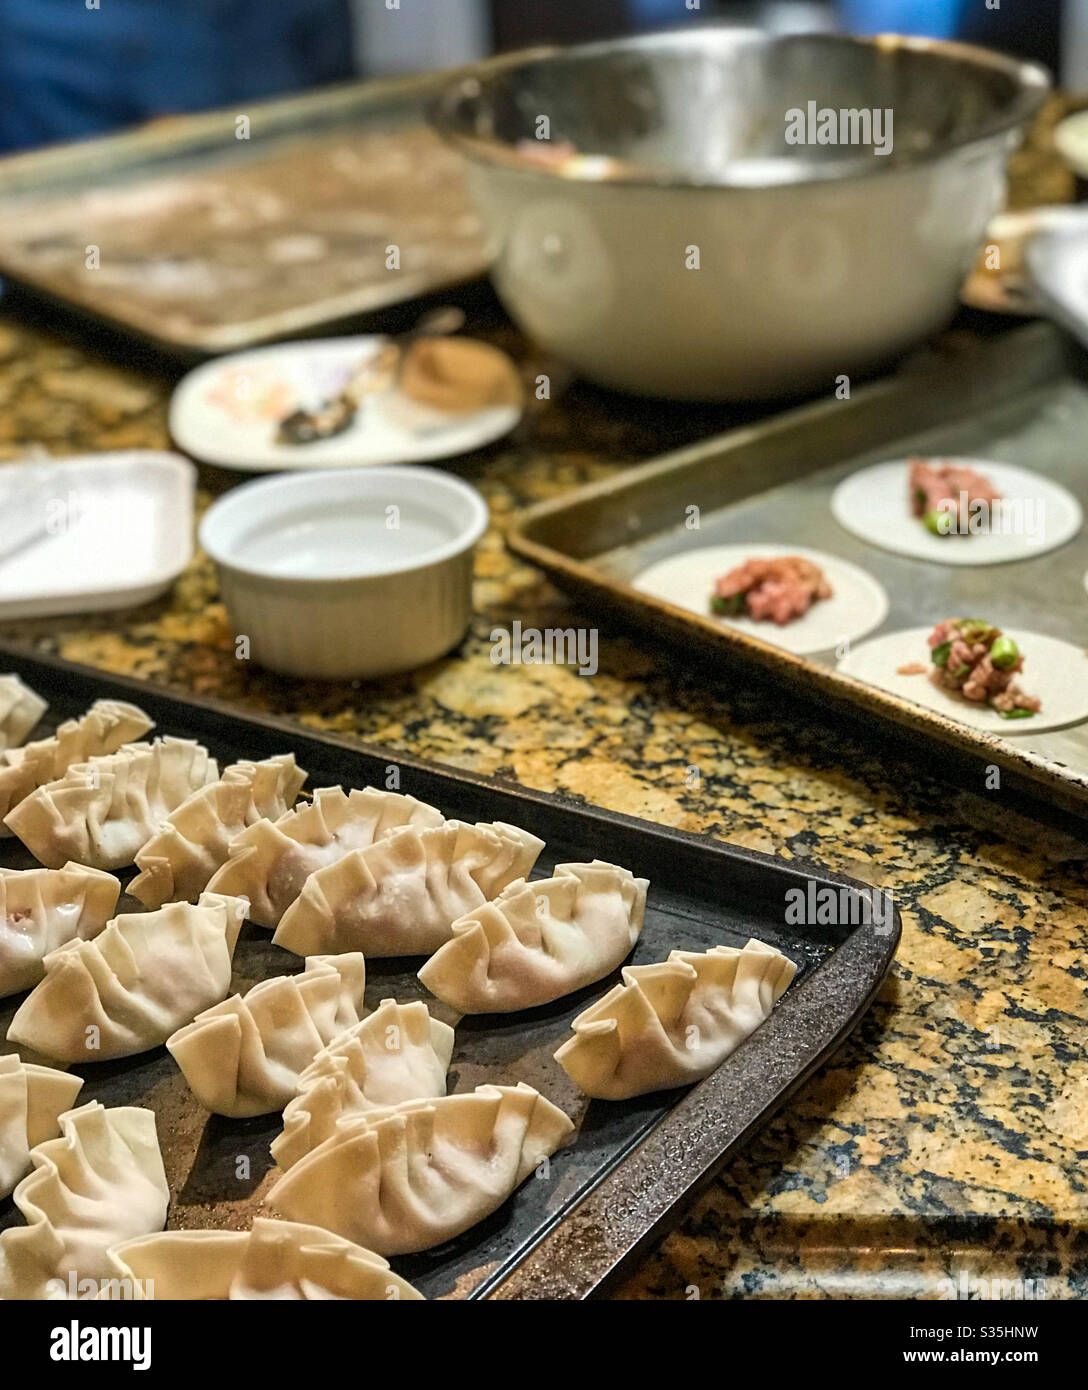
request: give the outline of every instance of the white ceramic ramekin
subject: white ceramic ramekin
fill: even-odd
[[[248,637],[251,658],[274,671],[297,676],[325,678],[371,678],[415,668],[444,654],[463,637],[471,619],[472,550],[488,525],[487,503],[474,487],[444,472],[420,466],[391,466],[290,474],[262,480],[232,490],[209,509],[200,525],[199,542],[217,566],[222,594],[236,635]]]

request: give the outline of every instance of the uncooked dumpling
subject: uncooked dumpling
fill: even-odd
[[[244,996],[235,995],[205,1011],[167,1039],[167,1045],[198,1100],[211,1112],[239,1119],[281,1110],[296,1093],[299,1077],[323,1046],[360,1021],[365,989],[365,960],[359,952],[336,956],[307,958],[303,973],[261,981]]]
[[[422,1301],[423,1296],[390,1268],[386,1259],[318,1227],[258,1217],[249,1232],[218,1230],[182,1230],[142,1236],[114,1247],[109,1253],[114,1278],[104,1285],[100,1299],[126,1298],[187,1301],[286,1300]]]
[[[432,1017],[422,1001],[400,1004],[386,998],[375,1012],[337,1038],[318,1054],[298,1079],[297,1094],[284,1109],[284,1128],[270,1148],[279,1167],[285,1170],[334,1134],[340,1117],[401,1104],[408,1100],[443,1096],[455,1037],[452,1027]]]
[[[753,939],[741,949],[718,945],[703,953],[672,951],[665,962],[624,968],[623,981],[573,1020],[574,1036],[555,1053],[556,1060],[586,1094],[596,1098],[619,1100],[662,1089],[686,1085],[705,1077],[766,1019],[796,973],[797,966],[777,950]]]
[[[163,1229],[170,1195],[157,1139],[154,1112],[129,1106],[109,1110],[94,1101],[59,1117],[61,1136],[38,1145],[30,1155],[34,1170],[15,1188],[14,1201],[28,1223],[0,1233],[0,1299],[32,1299],[98,1296],[101,1281],[114,1273],[106,1252],[126,1239]]]
[[[59,1116],[71,1109],[83,1084],[81,1078],[47,1067],[22,1062],[17,1054],[0,1055],[0,1199],[7,1197],[31,1168],[30,1153],[32,1148],[60,1134]]]
[[[452,922],[497,895],[507,884],[530,873],[544,842],[517,827],[500,822],[472,825],[450,820],[439,827],[425,829],[405,828],[311,875],[295,903],[284,913],[273,942],[301,955],[352,950],[376,957],[429,954],[449,940]]]
[[[135,705],[113,700],[97,701],[81,718],[63,722],[53,735],[0,754],[0,820],[7,816],[14,807],[38,787],[62,778],[72,765],[115,752],[122,746],[141,738],[154,727],[153,721]],[[12,832],[7,826],[0,828],[0,836],[10,836]]]
[[[528,883],[522,878],[509,885],[494,899],[452,923],[452,937],[419,970],[419,978],[432,993],[466,1014],[513,1011],[541,1005],[596,981],[618,967],[636,944],[642,927],[648,880],[634,878],[628,870],[598,860],[588,864],[559,864],[553,878]]]
[[[227,861],[229,845],[244,829],[263,818],[280,817],[293,805],[307,775],[296,766],[293,754],[285,754],[256,763],[242,762],[226,767],[220,780],[204,786],[187,797],[135,856],[136,867],[141,871],[128,885],[127,891],[148,908],[157,908],[166,902],[195,900],[208,886],[213,874]]]
[[[260,820],[241,833],[229,846],[229,859],[208,885],[214,891],[247,897],[250,902],[250,921],[274,931],[285,910],[295,901],[309,875],[357,849],[364,848],[394,831],[410,825],[422,828],[444,824],[442,812],[410,796],[374,788],[353,789],[346,794],[340,786],[315,790],[312,802],[288,812],[274,822]]]
[[[119,915],[92,941],[71,940],[45,958],[45,976],[18,1009],[8,1031],[9,1040],[47,1056],[70,1063],[86,1063],[133,1055],[161,1045],[179,1026],[192,1021],[200,1011],[225,998],[230,986],[232,956],[245,914],[245,901],[205,892],[197,905],[170,904],[155,912]]]
[[[47,710],[49,704],[32,690],[15,674],[0,676],[0,751],[20,746]]]
[[[0,870],[0,997],[31,988],[44,976],[43,958],[69,940],[94,938],[105,927],[115,911],[121,888],[119,881],[107,872],[69,863],[62,869]]]
[[[109,871],[128,865],[159,826],[194,790],[218,779],[218,767],[205,748],[192,740],[167,738],[150,743],[128,744],[112,754],[71,765],[63,777],[37,788],[9,813],[4,823],[19,837],[41,863],[56,868],[71,860]]]
[[[570,1118],[524,1082],[515,1087],[484,1085],[469,1093],[417,1101],[341,1119],[334,1135],[295,1164],[271,1189],[268,1203],[291,1219],[315,1224],[386,1256],[424,1250],[451,1239],[495,1211],[574,1130]]]

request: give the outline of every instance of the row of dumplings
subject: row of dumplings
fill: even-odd
[[[33,1171],[15,1188],[15,1200],[27,1223],[0,1236],[0,1299],[283,1299],[418,1300],[422,1295],[392,1271],[384,1258],[317,1226],[257,1217],[250,1231],[164,1231],[170,1196],[152,1111],[138,1107],[106,1108],[94,1102],[55,1115],[54,1107],[79,1092],[81,1080],[7,1057],[0,1059],[0,1094],[7,1103],[21,1093],[28,1127],[54,1131],[32,1149]]]
[[[147,1278],[149,1250],[157,1268],[155,1297],[243,1296],[236,1292],[212,1295],[195,1286],[201,1246],[228,1232],[164,1231],[170,1196],[152,1110],[136,1107],[106,1108],[96,1102],[54,1113],[82,1084],[80,1079],[7,1056],[0,1086],[6,1104],[21,1095],[25,1136],[39,1139],[25,1154],[33,1170],[16,1184],[13,1198],[26,1223],[0,1234],[0,1299],[101,1298],[128,1264]],[[572,1133],[571,1120],[529,1086],[481,1086],[472,1092],[367,1109],[340,1125],[323,1177],[340,1176],[347,1192],[333,1193],[325,1182],[299,1181],[302,1163],[295,1165],[269,1194],[271,1207],[291,1217],[299,1206],[313,1212],[310,1217],[277,1224],[285,1240],[294,1228],[311,1238],[315,1226],[358,1263],[387,1270],[385,1255],[425,1249],[450,1239],[493,1212]],[[381,1292],[375,1279],[373,1292],[339,1293],[330,1288],[323,1296],[367,1298],[412,1296],[401,1281]],[[313,1297],[303,1291],[281,1290],[279,1297]],[[4,1125],[10,1129],[17,1107],[10,1107]]]
[[[604,862],[559,866],[551,879],[526,882],[544,844],[514,825],[458,823],[412,797],[381,790],[318,789],[310,802],[294,805],[306,777],[290,755],[219,769],[202,746],[180,738],[133,744],[153,727],[142,710],[105,700],[38,744],[9,746],[0,754],[0,800],[5,822],[46,868],[0,872],[0,995],[30,989],[7,1034],[11,1041],[64,1064],[123,1057],[166,1044],[197,1098],[211,1111],[238,1118],[283,1110],[283,1131],[271,1148],[280,1170],[268,1202],[291,1221],[269,1223],[244,1246],[230,1233],[160,1232],[163,1223],[96,1218],[95,1257],[66,1235],[72,1214],[54,1182],[55,1220],[34,1196],[51,1147],[80,1137],[76,1116],[100,1134],[144,1111],[69,1110],[71,1078],[47,1068],[20,1067],[25,1104],[6,1113],[0,1076],[0,1183],[12,1184],[28,1225],[0,1236],[0,1297],[34,1297],[64,1272],[102,1280],[124,1265],[133,1241],[143,1264],[200,1264],[196,1248],[222,1236],[244,1271],[224,1282],[228,1296],[260,1283],[255,1269],[299,1268],[299,1241],[323,1268],[382,1270],[385,1256],[424,1249],[453,1237],[493,1211],[574,1129],[567,1116],[529,1086],[483,1086],[469,1094],[445,1095],[454,1034],[419,1002],[364,1010],[365,956],[428,955],[420,981],[462,1014],[512,1011],[544,1004],[605,977],[624,961],[641,933],[647,883]],[[796,970],[779,952],[752,940],[743,950],[721,947],[623,971],[623,982],[577,1017],[556,1058],[586,1094],[615,1100],[704,1077],[766,1017]],[[234,946],[245,917],[274,933],[274,942],[306,958],[303,972],[270,979],[228,999]],[[135,862],[138,872],[128,889],[149,911],[112,917],[121,887],[109,871]],[[384,1294],[317,1293],[309,1274],[285,1296],[405,1296],[394,1281]],[[314,1244],[317,1226],[351,1247]]]

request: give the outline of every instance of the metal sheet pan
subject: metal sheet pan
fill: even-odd
[[[742,943],[753,934],[787,952],[802,969],[765,1024],[704,1082],[687,1091],[662,1093],[619,1104],[586,1101],[551,1057],[574,1015],[616,982],[617,975],[553,1005],[518,1015],[471,1019],[459,1025],[449,1089],[465,1092],[486,1081],[530,1082],[568,1112],[578,1127],[572,1142],[552,1159],[549,1180],[530,1179],[494,1216],[440,1249],[394,1262],[428,1297],[583,1298],[599,1292],[646,1242],[675,1219],[687,1201],[842,1042],[870,1004],[889,966],[901,931],[898,912],[884,930],[871,924],[872,889],[835,875],[532,791],[233,709],[9,650],[0,650],[0,671],[14,670],[51,700],[50,724],[71,716],[103,696],[137,700],[158,723],[157,732],[199,738],[223,761],[293,751],[310,776],[309,786],[387,784],[388,769],[399,768],[401,788],[466,821],[502,819],[526,826],[548,842],[536,875],[546,875],[556,862],[602,857],[628,866],[651,880],[644,934],[633,958],[638,962],[662,958],[673,948]],[[87,1078],[81,1099],[113,1104],[144,1104],[155,1110],[171,1191],[170,1227],[245,1227],[261,1209],[272,1169],[268,1146],[279,1130],[278,1115],[240,1122],[210,1116],[198,1106],[165,1048],[135,1058],[75,1069]],[[785,892],[809,884],[843,886],[859,917],[869,904],[870,925],[796,926],[785,922]],[[269,935],[247,924],[235,956],[234,990],[302,966],[299,959],[271,945]],[[368,962],[367,1002],[425,997],[411,962]],[[29,868],[29,854],[16,842],[0,840],[0,864]],[[22,995],[0,1003],[0,1027],[5,1030]],[[0,1229],[20,1220],[10,1202],[0,1205]],[[239,1180],[237,1158],[248,1155],[251,1177]],[[449,1023],[457,1017],[430,1001]]]
[[[463,179],[461,158],[424,125],[424,108],[454,73],[358,83],[239,108],[164,120],[117,135],[0,159],[0,275],[169,349],[207,355],[313,330],[461,283],[485,272],[490,258]],[[387,246],[399,247],[400,268],[387,267]],[[507,55],[482,65],[484,71],[513,60]],[[97,265],[88,268],[91,247],[97,248]]]
[[[692,544],[683,519],[690,504],[700,507],[699,544],[774,542],[820,548],[858,564],[882,581],[892,601],[887,619],[871,637],[967,612],[1088,646],[1088,531],[1051,554],[1008,566],[961,568],[902,559],[852,537],[832,517],[829,498],[840,480],[862,466],[915,454],[953,454],[1005,460],[1048,474],[1084,500],[1088,489],[1084,442],[1088,434],[1088,382],[1084,355],[1050,326],[1039,322],[855,391],[850,401],[821,401],[724,434],[527,510],[516,519],[507,539],[511,548],[583,600],[724,661],[746,663],[797,689],[818,694],[955,750],[975,764],[996,764],[1010,774],[1011,783],[1082,814],[1088,809],[1088,724],[1049,733],[999,737],[974,731],[954,720],[836,673],[831,654],[803,658],[632,589],[630,580],[645,567]]]

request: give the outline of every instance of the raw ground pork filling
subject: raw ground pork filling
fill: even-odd
[[[1041,711],[1041,700],[1021,692],[1015,678],[1023,669],[1024,659],[1016,643],[1003,635],[1000,629],[982,620],[953,619],[938,623],[928,640],[933,664],[931,679],[939,688],[957,692],[969,700],[979,703],[987,703],[1006,718],[1024,718]]]
[[[922,458],[910,460],[909,489],[912,513],[935,534],[968,533],[971,516],[971,504],[977,502],[985,503],[987,514],[991,513],[994,504],[1001,500],[1001,495],[984,475],[969,467],[953,464],[937,464]],[[951,521],[942,519],[947,512]]]
[[[798,556],[786,556],[778,558],[748,560],[717,580],[711,602],[712,612],[725,616],[740,616],[745,614],[754,620],[770,620],[782,626],[803,616],[815,602],[832,597],[831,587],[819,566]]]

